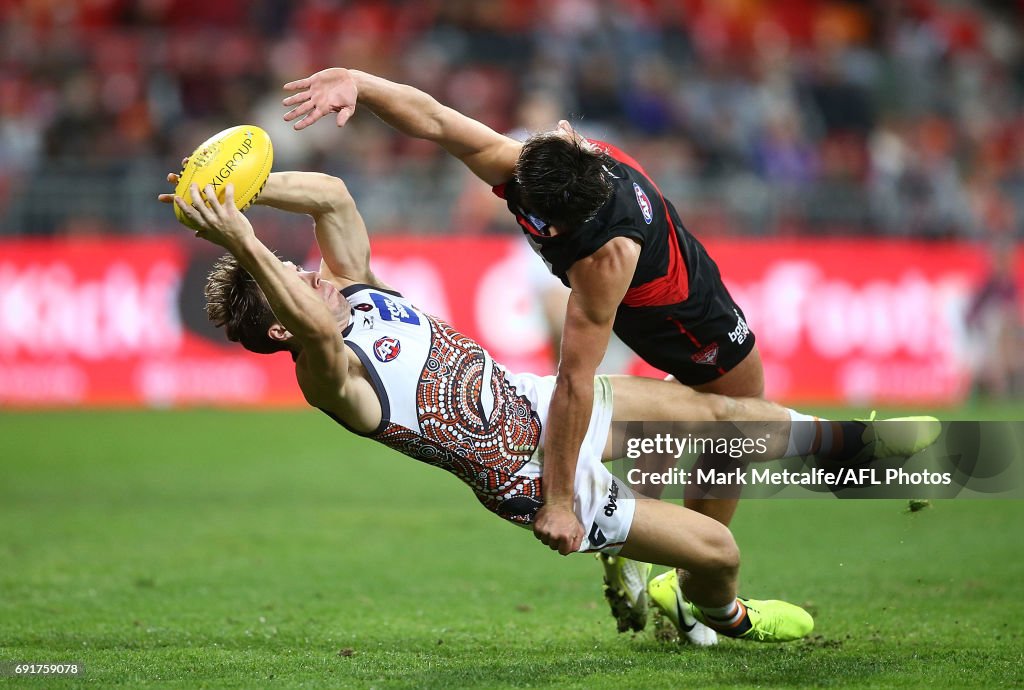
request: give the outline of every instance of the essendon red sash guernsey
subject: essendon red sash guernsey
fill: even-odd
[[[574,263],[591,255],[614,237],[630,237],[642,246],[637,268],[621,306],[625,308],[656,307],[682,303],[690,297],[694,287],[691,276],[697,275],[695,263],[709,260],[699,243],[683,226],[675,209],[635,160],[614,146],[600,141],[588,140],[607,155],[606,173],[613,186],[613,195],[593,218],[574,232],[546,235],[546,222],[533,215],[521,205],[519,185],[515,180],[493,188],[494,193],[505,200],[521,228],[554,275],[568,286],[567,271]]]

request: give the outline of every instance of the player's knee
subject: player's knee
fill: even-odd
[[[730,421],[735,417],[736,401],[732,398],[725,396],[709,394],[707,402],[711,416],[714,421]]]

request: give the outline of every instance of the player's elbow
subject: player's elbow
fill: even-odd
[[[556,390],[560,389],[571,398],[593,397],[594,376],[594,372],[588,372],[575,367],[570,367],[560,366],[556,379]]]
[[[321,201],[321,213],[339,212],[352,207],[355,202],[345,182],[338,177],[322,174],[318,183],[318,197]]]
[[[459,124],[463,117],[458,111],[444,105],[428,94],[424,94],[421,106],[424,115],[423,122],[423,128],[420,134],[421,138],[442,144],[450,141],[459,139]]]

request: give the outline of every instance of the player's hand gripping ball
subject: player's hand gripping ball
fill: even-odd
[[[270,174],[273,161],[273,147],[269,135],[261,128],[251,125],[240,125],[225,130],[214,135],[198,146],[188,158],[179,176],[174,194],[188,201],[192,200],[189,191],[191,184],[196,183],[205,201],[205,189],[207,185],[212,185],[220,202],[225,202],[224,191],[227,184],[233,184],[235,205],[242,212],[254,202],[263,188]],[[174,208],[176,218],[183,224],[197,230],[175,203]]]

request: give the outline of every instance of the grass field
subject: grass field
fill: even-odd
[[[389,687],[432,688],[571,687],[585,688],[680,687],[1021,687],[1024,683],[1024,501],[946,500],[918,513],[906,513],[904,501],[747,501],[733,526],[743,552],[742,592],[800,602],[814,612],[818,628],[808,641],[778,647],[728,641],[708,651],[657,641],[651,633],[618,636],[599,596],[599,567],[590,556],[558,557],[521,530],[488,515],[455,478],[354,438],[315,412],[257,413],[201,411],[0,414],[0,660],[84,662],[83,679],[0,679],[0,687]],[[980,417],[1019,416],[982,410]]]

